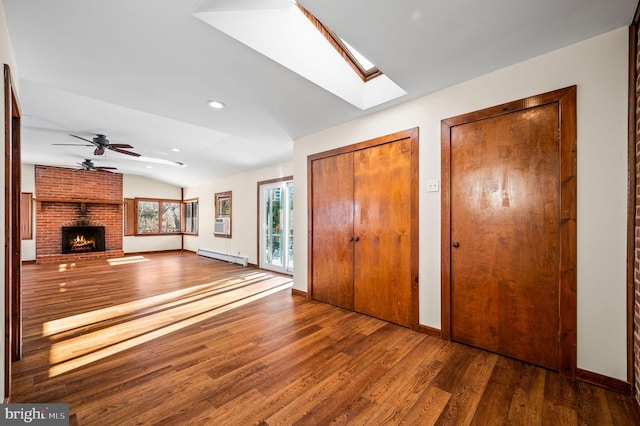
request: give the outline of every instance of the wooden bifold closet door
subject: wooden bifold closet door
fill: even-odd
[[[310,250],[310,295],[314,299],[406,326],[417,326],[417,128],[344,149],[310,157],[310,217],[311,227]]]
[[[314,231],[312,235],[312,297],[317,300],[348,309],[353,309],[353,260],[354,256],[353,231],[353,153],[348,153],[317,160],[312,163],[313,188],[312,193]]]

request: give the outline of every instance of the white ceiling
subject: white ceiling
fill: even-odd
[[[291,160],[294,139],[579,41],[630,24],[638,0],[405,0],[401,1],[361,0],[299,0],[302,5],[380,68],[409,94],[364,112],[192,16],[202,0],[2,0],[20,74],[19,95],[23,115],[22,156],[24,163],[72,166],[90,157],[97,166],[115,166],[119,172],[141,175],[185,187],[208,180]],[[71,133],[91,139],[96,133],[105,133],[112,143],[127,143],[145,157],[185,162],[184,168],[138,161],[132,157],[108,151],[106,156],[94,157],[90,147],[51,145],[80,142],[67,134]],[[219,111],[211,109],[205,102],[212,99],[223,101],[228,107]],[[236,0],[230,4],[256,7],[258,0]]]

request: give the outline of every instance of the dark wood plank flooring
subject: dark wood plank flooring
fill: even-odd
[[[199,257],[192,253],[147,254],[132,263],[110,264],[106,261],[88,261],[62,265],[25,265],[23,272],[24,304],[24,358],[14,364],[12,402],[70,403],[71,425],[283,425],[287,424],[412,425],[450,424],[455,425],[640,425],[637,413],[630,398],[581,382],[572,382],[552,372],[477,349],[427,336],[383,321],[296,296],[287,288],[289,278]]]

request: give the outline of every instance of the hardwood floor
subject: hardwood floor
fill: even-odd
[[[487,424],[558,425],[640,425],[640,421],[630,398],[581,382],[571,382],[552,372],[481,350],[427,336],[393,324],[290,294],[288,277],[198,257],[192,253],[146,254],[130,263],[110,264],[106,261],[86,261],[71,265],[25,265],[23,270],[24,358],[14,364],[12,402],[69,403],[72,425],[234,425],[327,424],[372,425]]]

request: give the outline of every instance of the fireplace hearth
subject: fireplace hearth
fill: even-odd
[[[105,226],[71,226],[69,227],[62,227],[62,254],[84,253],[105,251]]]

